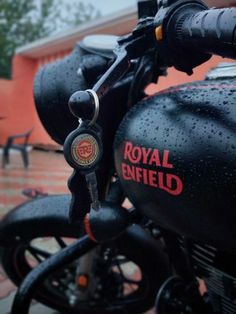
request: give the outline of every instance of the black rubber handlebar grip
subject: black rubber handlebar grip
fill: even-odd
[[[172,31],[176,33],[178,43],[183,47],[193,50],[206,53],[221,55],[221,56],[236,59],[236,8],[225,8],[223,9],[214,9],[204,10],[194,14],[189,13],[184,14],[184,9],[181,13],[184,15],[176,20],[176,27]]]

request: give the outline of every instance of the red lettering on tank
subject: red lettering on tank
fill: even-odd
[[[173,168],[173,164],[170,164],[169,161],[169,150],[164,150],[163,157],[163,162],[162,166],[165,168],[171,168],[169,169]]]
[[[125,143],[124,154],[124,159],[130,161],[130,162],[135,164],[139,163],[147,165],[154,165],[158,167],[171,168],[169,169],[173,168],[173,163],[172,165],[169,161],[169,150],[164,150],[163,154],[161,154],[159,150],[155,148],[154,149],[150,148],[141,147],[133,145],[130,141]]]
[[[148,148],[142,147],[135,145],[131,142],[125,142],[124,151],[124,161],[121,166],[122,174],[124,180],[137,182],[138,183],[148,185],[155,188],[158,188],[174,196],[180,195],[183,190],[183,183],[181,179],[176,175],[172,173],[166,173],[164,169],[174,169],[174,165],[170,161],[170,152],[166,149],[162,152],[156,148]],[[153,165],[157,167],[157,169],[153,169]],[[146,164],[146,167],[141,167]],[[147,170],[147,165],[149,167]],[[139,166],[135,165],[139,164]],[[163,169],[163,171],[159,170]]]
[[[142,157],[142,152],[140,147],[136,146],[135,146],[132,151],[132,157],[133,163],[139,163]]]
[[[138,182],[142,182],[142,177],[143,169],[139,167],[136,167],[136,181]]]
[[[152,170],[149,170],[149,185],[153,187],[158,187],[157,182],[157,172]]]
[[[167,173],[165,176],[166,185],[165,186],[164,179],[164,175],[163,173],[159,173],[159,185],[160,189],[164,190],[170,194],[176,196],[182,193],[183,188],[183,184],[181,180],[178,176],[171,174]]]
[[[130,154],[132,150],[132,148],[133,146],[131,142],[126,142],[125,146],[124,155],[124,159],[129,159],[130,161]]]
[[[126,142],[124,155],[124,159],[128,159],[130,162],[135,164],[140,162],[140,161],[142,157],[142,151],[140,147],[138,146],[132,146],[134,145],[130,142]]]
[[[142,150],[143,158],[143,164],[148,164],[148,158],[152,152],[152,149],[151,148],[147,149],[144,147],[142,147],[141,150]]]
[[[148,164],[150,165],[154,165],[153,164],[157,166],[157,167],[162,165],[161,162],[159,152],[157,149],[154,149],[152,153],[151,157]]]
[[[134,169],[128,165],[124,163],[122,163],[122,170],[123,178],[126,180],[131,180],[135,181]]]
[[[144,168],[142,168],[143,170],[143,183],[146,185],[148,185],[148,181],[149,183],[148,178],[148,170]]]
[[[122,175],[124,180],[130,180],[130,179],[127,174],[126,170],[128,165],[124,163],[121,164]]]

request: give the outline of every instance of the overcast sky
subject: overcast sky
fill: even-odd
[[[132,6],[136,4],[136,0],[79,0],[82,2],[86,3],[90,3],[100,11],[102,15],[110,14],[110,13]]]

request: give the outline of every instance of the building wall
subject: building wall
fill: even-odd
[[[17,55],[13,58],[12,73],[12,79],[10,80],[0,79],[0,119],[0,138],[0,145],[4,145],[8,136],[23,133],[32,128],[34,129],[30,138],[30,143],[36,145],[57,145],[49,136],[44,129],[38,117],[33,100],[33,82],[35,74],[40,66],[52,61],[61,56],[57,54],[46,58],[33,59]]]
[[[40,122],[35,109],[33,98],[33,84],[34,76],[39,67],[56,59],[60,58],[69,53],[69,51],[65,51],[49,56],[37,59],[34,59],[16,55],[13,60],[13,71],[11,80],[0,79],[0,117],[4,117],[0,121],[0,145],[4,145],[8,136],[11,135],[25,132],[33,127],[34,129],[29,142],[34,145],[40,145],[55,146],[56,144],[48,135]],[[152,94],[162,89],[179,84],[196,80],[200,80],[204,78],[206,72],[217,64],[223,60],[219,57],[213,57],[211,60],[195,69],[194,75],[190,76],[172,69],[168,70],[169,75],[166,77],[161,77],[158,82],[158,84],[151,84],[147,89],[148,94]]]
[[[202,80],[206,77],[205,76],[208,71],[216,66],[220,63],[225,62],[232,62],[232,60],[228,59],[224,59],[220,57],[216,56],[213,56],[209,61],[201,65],[194,69],[194,74],[190,76],[182,72],[177,71],[173,68],[168,69],[168,76],[164,77],[160,77],[158,81],[158,84],[150,84],[148,88],[147,89],[147,93],[150,95],[166,88],[171,86],[175,86],[181,84],[195,81]]]
[[[63,57],[70,53],[72,51],[67,49],[67,50],[58,52],[50,55],[39,58],[31,58],[19,55],[15,55],[13,59],[12,70],[12,79],[10,80],[0,79],[0,146],[5,144],[8,136],[25,132],[33,127],[33,131],[30,138],[30,143],[33,145],[37,145],[58,146],[49,136],[42,125],[38,117],[35,107],[33,97],[33,86],[34,76],[40,67]]]

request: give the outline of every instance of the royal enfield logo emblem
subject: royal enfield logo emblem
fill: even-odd
[[[138,182],[136,183],[147,185],[151,187],[160,189],[174,196],[177,196],[181,194],[183,190],[183,183],[180,177],[171,172],[176,168],[170,161],[170,154],[169,150],[165,150],[161,151],[156,148],[150,148],[142,147],[135,145],[131,142],[124,142],[124,159],[121,165],[122,171],[122,176],[124,180]]]
[[[99,150],[98,144],[96,140],[92,135],[88,134],[81,134],[75,138],[72,144],[71,150],[73,159],[78,165],[86,167],[92,165],[96,160],[98,156]]]

